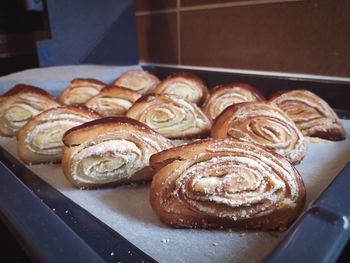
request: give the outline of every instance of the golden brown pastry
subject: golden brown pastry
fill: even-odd
[[[168,148],[172,147],[171,142],[145,125],[129,118],[121,117],[108,117],[83,124],[73,128],[66,132],[63,139],[65,146],[63,151],[62,168],[65,175],[72,184],[79,188],[88,188],[151,180],[153,175],[152,169],[149,168],[149,158],[153,154]]]
[[[297,171],[288,161],[279,155],[268,151],[263,147],[252,143],[228,139],[207,139],[183,146],[169,149],[152,156],[150,162],[153,168],[157,171],[153,179],[150,192],[150,201],[153,209],[163,222],[175,227],[198,228],[227,227],[241,227],[249,229],[266,230],[283,230],[299,215],[303,208],[305,201],[305,188],[301,177]]]
[[[65,132],[71,128],[95,119],[100,118],[100,116],[89,111],[79,108],[67,106],[63,106],[47,110],[34,117],[23,127],[17,132],[17,146],[18,154],[21,160],[28,164],[46,163],[51,162],[56,162],[61,160],[63,144],[62,139]]]
[[[290,117],[305,136],[316,137],[328,140],[341,140],[345,138],[345,131],[339,119],[336,114],[326,102],[315,94],[306,90],[294,90],[274,95],[270,101],[271,103],[275,104],[285,112]]]
[[[201,137],[208,135],[211,127],[211,123],[207,116],[205,115],[197,105],[175,95],[165,94],[150,94],[142,97],[126,112],[126,116],[137,120],[147,125],[159,133],[168,138],[179,139]]]
[[[12,137],[16,135],[17,131],[27,123],[29,119],[43,111],[47,109],[56,107],[61,106],[51,95],[45,91],[37,87],[31,86],[24,84],[18,84],[11,89],[0,97],[0,135],[3,136]]]
[[[68,105],[82,105],[86,102],[91,98],[99,93],[101,89],[105,87],[107,85],[106,84],[98,80],[94,79],[83,79],[79,78],[77,79],[73,79],[70,84],[63,92],[59,97],[58,100],[62,103]]]
[[[142,96],[137,92],[126,88],[115,86],[107,86],[100,91],[100,93],[93,97],[85,103],[85,106],[95,111],[101,115],[105,117],[119,116],[123,116],[125,113],[137,99],[138,99]]]
[[[160,82],[160,81],[156,76],[151,74],[146,71],[140,70],[131,70],[127,71],[121,75],[114,81],[114,85],[125,87],[138,92],[141,94],[145,94],[151,92]]]
[[[203,81],[196,76],[192,74],[184,72],[180,72],[175,74],[168,77],[163,81],[154,89],[154,93],[160,94],[161,93],[165,93],[179,96],[184,98],[200,106],[205,102],[208,96],[208,90],[206,86]]]
[[[211,92],[210,96],[203,109],[204,113],[212,119],[214,119],[229,106],[239,103],[244,102],[263,101],[264,99],[260,92],[251,86],[247,84],[243,83],[231,83],[231,84],[216,86]]]
[[[288,159],[291,163],[295,164],[299,163],[304,158],[307,148],[307,144],[302,134],[292,121],[288,117],[285,113],[276,106],[272,104],[261,102],[249,102],[245,103],[236,104],[227,108],[224,112],[217,117],[212,127],[211,133],[213,138],[233,138],[256,143],[264,146],[274,151]]]

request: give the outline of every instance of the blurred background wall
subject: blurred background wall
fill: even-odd
[[[139,55],[142,61],[149,62],[218,67],[230,68],[288,72],[350,77],[350,0],[243,0],[239,1],[221,0],[216,1],[206,0],[134,0],[136,11]]]
[[[134,0],[137,27],[138,49],[141,62],[147,62],[217,67],[327,75],[334,76],[350,77],[350,0],[344,0],[172,0]],[[46,12],[28,11],[27,0],[0,0],[0,75],[38,66],[35,41],[50,38],[50,31]],[[34,3],[41,0],[32,0]]]

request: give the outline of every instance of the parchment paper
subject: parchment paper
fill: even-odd
[[[124,186],[114,188],[93,190],[79,190],[72,187],[62,174],[60,165],[34,165],[28,167],[34,172],[69,198],[87,210],[106,224],[118,232],[139,248],[160,262],[259,262],[272,250],[285,233],[246,232],[241,230],[203,230],[173,229],[161,223],[151,208],[148,200],[149,184]],[[310,143],[306,157],[301,164],[296,167],[303,177],[307,193],[306,209],[319,195],[346,164],[350,159],[350,139],[339,142],[321,143]],[[17,158],[16,139],[0,138],[0,144]],[[350,120],[343,120],[348,136],[350,135]]]
[[[54,96],[59,95],[68,85],[73,78],[94,78],[104,82],[107,84],[111,84],[121,73],[131,69],[141,69],[140,65],[124,66],[110,66],[88,65],[72,65],[68,66],[59,66],[43,68],[38,68],[30,69],[0,77],[0,95],[17,84],[20,83],[37,86],[48,91]]]

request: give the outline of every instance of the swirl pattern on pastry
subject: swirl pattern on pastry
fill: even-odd
[[[243,83],[231,83],[231,84],[216,86],[211,92],[210,96],[203,109],[204,113],[206,113],[211,119],[215,119],[222,112],[228,107],[235,104],[244,102],[263,101],[264,99],[260,92],[251,86],[247,84]]]
[[[95,111],[101,115],[105,117],[119,116],[123,116],[127,110],[131,107],[134,102],[142,96],[139,93],[130,89],[116,86],[109,86],[102,89],[99,94],[93,97],[85,103],[85,106]]]
[[[10,137],[16,136],[17,131],[27,123],[29,119],[43,111],[52,108],[60,106],[49,93],[37,87],[27,85],[23,84],[18,84],[11,89],[0,97],[0,135]]]
[[[101,89],[105,87],[107,85],[106,84],[98,80],[94,79],[83,79],[79,78],[77,79],[73,79],[70,84],[63,92],[59,97],[58,100],[62,103],[66,105],[82,105],[86,102],[91,98],[99,93]]]
[[[63,151],[62,164],[62,168],[65,175],[74,186],[81,188],[88,188],[151,180],[153,173],[149,167],[149,158],[153,154],[166,149],[172,147],[172,143],[167,139],[140,122],[124,117],[109,117],[93,121],[73,128],[66,132],[63,139],[65,146]]]
[[[207,116],[204,114],[198,106],[178,96],[167,94],[150,94],[140,98],[126,113],[126,116],[137,120],[147,125],[159,133],[168,138],[176,139],[201,137],[207,135],[210,131],[211,123]]]
[[[328,140],[341,140],[345,138],[345,131],[339,119],[336,114],[326,102],[315,94],[306,90],[294,90],[292,91],[286,92],[276,95],[271,98],[270,102],[276,105],[280,108],[290,117],[305,136],[316,137]]]
[[[194,75],[189,73],[184,72],[180,72],[175,74],[168,77],[164,80],[154,89],[154,93],[158,94],[163,93],[175,95],[182,97],[200,106],[205,102],[208,96],[208,91],[207,87],[201,79]]]
[[[222,114],[218,116],[213,125],[212,130],[212,137],[215,138],[228,138],[227,137],[256,143],[264,146],[274,151],[288,159],[291,163],[296,164],[300,162],[305,156],[307,148],[307,144],[302,134],[289,117],[275,105],[262,102],[248,102],[234,105],[227,108]]]
[[[19,157],[26,163],[33,164],[40,163],[57,162],[61,160],[63,144],[62,139],[65,132],[71,128],[99,118],[100,116],[89,111],[79,108],[67,106],[59,107],[47,110],[34,117],[23,127],[17,132],[17,148]]]
[[[300,213],[305,203],[305,190],[302,178],[289,162],[279,155],[274,154],[262,147],[252,143],[228,139],[207,139],[161,152],[152,156],[150,161],[152,166],[157,171],[153,179],[150,192],[150,199],[152,207],[163,222],[175,227],[203,228],[216,227],[243,227],[249,229],[270,230],[283,229],[293,221]]]
[[[130,70],[125,72],[121,75],[114,81],[114,85],[119,86],[125,87],[138,92],[141,94],[145,94],[151,92],[160,82],[160,80],[154,75],[149,73],[149,72],[141,70]]]

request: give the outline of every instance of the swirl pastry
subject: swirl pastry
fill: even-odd
[[[165,93],[179,96],[184,98],[200,106],[205,102],[208,96],[208,90],[206,86],[203,81],[196,76],[192,74],[184,72],[179,73],[175,74],[168,77],[163,81],[154,89],[154,93]]]
[[[203,109],[204,113],[212,119],[214,119],[229,106],[239,103],[244,102],[263,101],[264,99],[260,92],[251,86],[247,84],[243,83],[234,83],[215,87],[211,92],[210,96],[206,104]]]
[[[115,86],[109,86],[102,89],[99,94],[93,97],[85,103],[85,106],[92,109],[101,115],[105,117],[118,116],[123,116],[125,113],[137,99],[138,99],[142,96],[137,92],[126,88]]]
[[[78,78],[80,79],[73,79],[70,84],[63,92],[59,97],[58,100],[62,103],[68,105],[81,105],[88,101],[91,98],[99,93],[101,89],[105,87],[107,85],[106,84],[98,80],[94,79],[82,79]]]
[[[170,141],[164,137],[153,131],[143,124],[131,119],[123,117],[109,117],[89,122],[73,128],[66,132],[63,139],[65,146],[63,151],[62,164],[62,168],[65,175],[74,186],[81,188],[88,188],[151,180],[153,173],[149,166],[149,158],[153,154],[173,146]]]
[[[345,138],[345,131],[339,119],[336,114],[327,103],[315,94],[306,90],[292,90],[294,91],[285,92],[281,94],[274,96],[270,101],[275,104],[285,112],[290,117],[305,136],[316,137],[322,138],[328,140],[341,140]]]
[[[228,138],[226,137],[257,143],[266,147],[269,149],[274,151],[288,159],[291,163],[296,164],[300,162],[304,158],[307,149],[307,145],[303,135],[285,113],[276,106],[271,104],[260,102],[248,102],[234,105],[227,108],[222,114],[218,116],[213,125],[212,130],[212,137],[215,138]]]
[[[207,139],[161,152],[152,156],[150,163],[157,171],[153,178],[150,193],[150,200],[152,207],[163,222],[175,227],[199,228],[220,227],[241,227],[249,229],[268,230],[283,229],[293,221],[301,212],[305,202],[305,188],[301,177],[291,164],[279,155],[274,154],[263,147],[251,143],[229,139],[224,140],[218,139]]]
[[[23,127],[18,131],[17,136],[18,143],[17,148],[19,157],[26,163],[31,164],[41,163],[56,162],[61,160],[63,144],[62,139],[65,132],[71,128],[93,120],[99,118],[100,116],[89,111],[79,108],[67,106],[59,107],[47,110],[34,117]]]
[[[27,123],[29,119],[43,111],[50,108],[58,107],[60,104],[56,102],[52,96],[48,93],[40,88],[23,84],[18,84],[11,89],[0,97],[0,135],[4,136],[11,137],[15,136],[18,130]]]
[[[128,71],[127,71],[121,75],[114,81],[114,85],[125,87],[138,92],[141,94],[145,94],[151,92],[160,82],[160,80],[155,76],[145,71],[141,70],[130,70]]]
[[[204,114],[198,106],[178,96],[167,94],[150,94],[142,97],[126,112],[126,116],[135,119],[148,125],[148,126],[164,136],[173,139],[179,139],[192,138],[204,136],[210,132],[211,123],[207,116]]]

